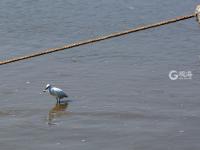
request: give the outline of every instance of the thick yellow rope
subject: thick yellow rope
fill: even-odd
[[[0,65],[8,64],[11,63],[35,57],[51,53],[64,50],[67,49],[80,46],[104,40],[116,37],[131,33],[135,32],[152,28],[157,27],[164,25],[165,25],[187,19],[194,17],[195,17],[195,14],[190,14],[192,15],[188,15],[179,17],[172,19],[167,20],[152,24],[148,25],[142,26],[135,28],[120,32],[112,33],[108,35],[102,36],[97,37],[92,39],[76,42],[68,45],[66,45],[62,47],[47,49],[43,51],[38,52],[28,55],[19,57],[15,57],[7,60],[0,61]]]

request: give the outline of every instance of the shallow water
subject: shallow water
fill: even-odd
[[[174,150],[199,149],[200,129],[199,88],[200,84],[199,33],[200,29],[194,18],[184,21],[96,43],[79,47],[48,55],[7,65],[0,66],[1,73],[0,86],[0,147],[5,150],[20,149],[20,150],[35,149],[49,150],[53,149],[88,150],[98,149],[111,150],[133,149],[150,150]],[[129,0],[123,1],[106,0],[96,1],[87,0],[83,1],[77,0],[72,1],[56,0],[39,0],[35,1],[23,0],[17,2],[13,0],[1,0],[0,5],[0,35],[0,60],[23,55],[53,47],[58,47],[72,42],[127,29],[138,26],[192,13],[198,2],[194,0],[187,0],[182,3],[177,0],[152,0],[150,4],[148,0],[134,1]],[[47,83],[51,83],[67,92],[71,101],[68,105],[55,105],[56,100],[42,91]],[[192,80],[183,80],[171,81],[168,76],[170,70],[185,71],[192,71]]]

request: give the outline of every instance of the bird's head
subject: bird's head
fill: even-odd
[[[47,90],[52,86],[49,84],[48,83],[43,91],[43,92],[47,92],[45,91]]]

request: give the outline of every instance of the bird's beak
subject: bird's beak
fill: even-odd
[[[46,92],[47,89],[46,88],[42,91],[45,92]]]

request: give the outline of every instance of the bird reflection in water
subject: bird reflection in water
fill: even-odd
[[[66,110],[68,107],[68,102],[64,102],[62,103],[56,103],[53,108],[49,111],[48,120],[48,124],[51,125],[56,125],[55,120],[57,117],[60,117],[67,114]]]

